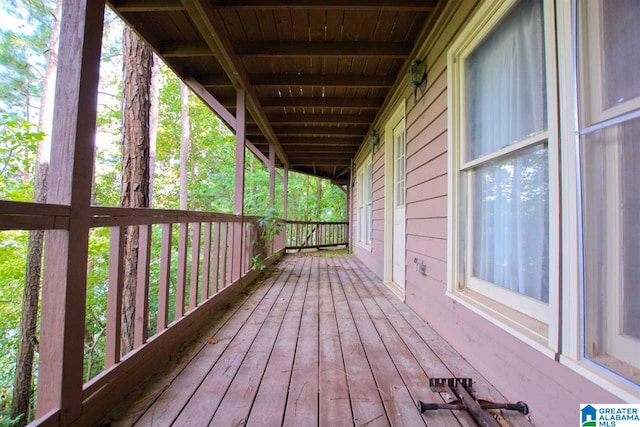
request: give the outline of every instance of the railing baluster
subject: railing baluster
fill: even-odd
[[[221,281],[219,289],[223,289],[228,284],[227,272],[229,269],[227,268],[228,256],[228,242],[229,226],[229,222],[221,224],[222,233],[221,238],[221,244],[220,248],[221,254],[221,276],[220,274]]]
[[[233,226],[232,251],[232,269],[231,284],[240,278],[242,262],[242,228],[242,224],[234,221]]]
[[[187,269],[187,257],[188,235],[189,228],[187,223],[180,223],[179,228],[178,253],[178,265],[176,290],[175,311],[175,321],[184,316],[185,296]]]
[[[148,337],[149,297],[149,280],[150,260],[152,241],[152,225],[143,225],[139,227],[139,247],[137,271],[136,303],[134,331],[134,348],[138,348],[147,341]]]
[[[204,244],[203,263],[202,270],[203,268],[202,288],[201,292],[202,296],[202,300],[205,301],[209,298],[209,291],[211,284],[211,273],[210,269],[211,261],[211,242],[212,224],[209,222],[205,223],[204,238]]]
[[[122,265],[124,254],[124,227],[112,227],[110,233],[109,270],[109,283],[107,301],[107,315],[106,338],[105,361],[105,367],[108,368],[120,361],[121,355],[121,333],[122,311],[122,299],[124,276]]]
[[[157,334],[167,327],[168,323],[168,310],[169,298],[170,276],[171,268],[172,224],[162,224],[162,239],[161,246],[158,300],[157,327]]]
[[[195,309],[198,304],[199,274],[200,256],[201,228],[201,222],[193,223],[192,238],[191,265],[191,274],[189,306],[191,310]]]
[[[248,223],[245,223],[243,227],[244,229],[244,249],[245,247],[244,254],[244,270],[242,273],[243,275],[250,271],[250,260],[253,255],[252,247],[253,235],[252,231]]]
[[[220,262],[220,253],[221,235],[220,237],[221,229],[221,223],[215,223],[214,234],[213,259],[212,274],[213,272],[214,281],[213,285],[214,287],[212,292],[213,294],[217,293],[220,289],[220,274],[219,270]]]

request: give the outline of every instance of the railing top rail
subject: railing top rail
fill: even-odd
[[[99,227],[137,225],[200,222],[238,222],[255,223],[261,217],[253,216],[241,216],[230,214],[199,211],[189,211],[162,209],[142,208],[106,207],[91,207],[90,212],[91,216],[90,227]],[[28,230],[67,229],[70,207],[65,205],[47,204],[0,200],[0,230]]]
[[[316,221],[302,221],[290,220],[286,220],[284,221],[288,224],[307,224],[312,225],[319,224],[340,225],[345,225],[350,223],[345,221],[336,222]]]

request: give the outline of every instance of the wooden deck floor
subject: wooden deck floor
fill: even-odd
[[[472,377],[477,396],[502,401],[503,397],[422,320],[383,286],[374,275],[353,257],[342,254],[319,254],[286,255],[266,277],[246,290],[245,296],[214,319],[206,335],[187,352],[172,370],[150,384],[110,422],[115,425],[169,426],[205,425],[218,426],[263,425],[317,426],[386,426],[439,426],[476,425],[462,412],[435,411],[421,416],[416,408],[415,401],[442,402],[443,398],[429,389],[428,377]],[[510,418],[513,425],[528,425],[520,414]],[[215,345],[206,341],[215,336]]]

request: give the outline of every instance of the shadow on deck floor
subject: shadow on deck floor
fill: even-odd
[[[376,276],[355,258],[339,251],[287,255],[249,287],[235,303],[212,319],[209,329],[188,348],[177,362],[130,397],[107,421],[114,425],[169,426],[201,425],[224,426],[254,425],[405,426],[464,426],[475,425],[466,413],[441,410],[419,415],[415,401],[443,402],[443,398],[429,389],[429,377],[472,377],[476,396],[502,402],[505,398],[427,324],[385,287]],[[514,426],[531,424],[518,413],[508,417]]]

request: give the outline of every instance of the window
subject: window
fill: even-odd
[[[590,0],[579,3],[579,45],[580,165],[583,261],[582,266],[583,319],[583,356],[636,384],[640,384],[640,271],[640,184],[640,57],[640,4],[635,0],[608,0],[605,6],[603,1]]]
[[[370,158],[365,163],[359,170],[357,176],[357,182],[358,186],[357,190],[358,208],[358,242],[364,245],[371,246],[372,228],[372,163]]]
[[[553,25],[546,26],[546,16],[553,8],[543,5],[543,0],[524,0],[517,2],[487,2],[471,21],[449,52],[449,76],[452,88],[450,103],[452,107],[450,149],[450,187],[452,191],[451,211],[458,214],[449,216],[453,282],[449,287],[459,296],[473,300],[475,309],[481,305],[502,318],[506,317],[534,333],[534,338],[545,344],[549,338],[548,327],[553,317],[550,303],[557,286],[552,284],[551,274],[553,259],[549,249],[557,246],[557,237],[550,233],[552,209],[557,209],[552,196],[556,192],[550,172],[555,170],[557,160],[551,147],[555,147],[555,80],[548,77],[553,75]]]

